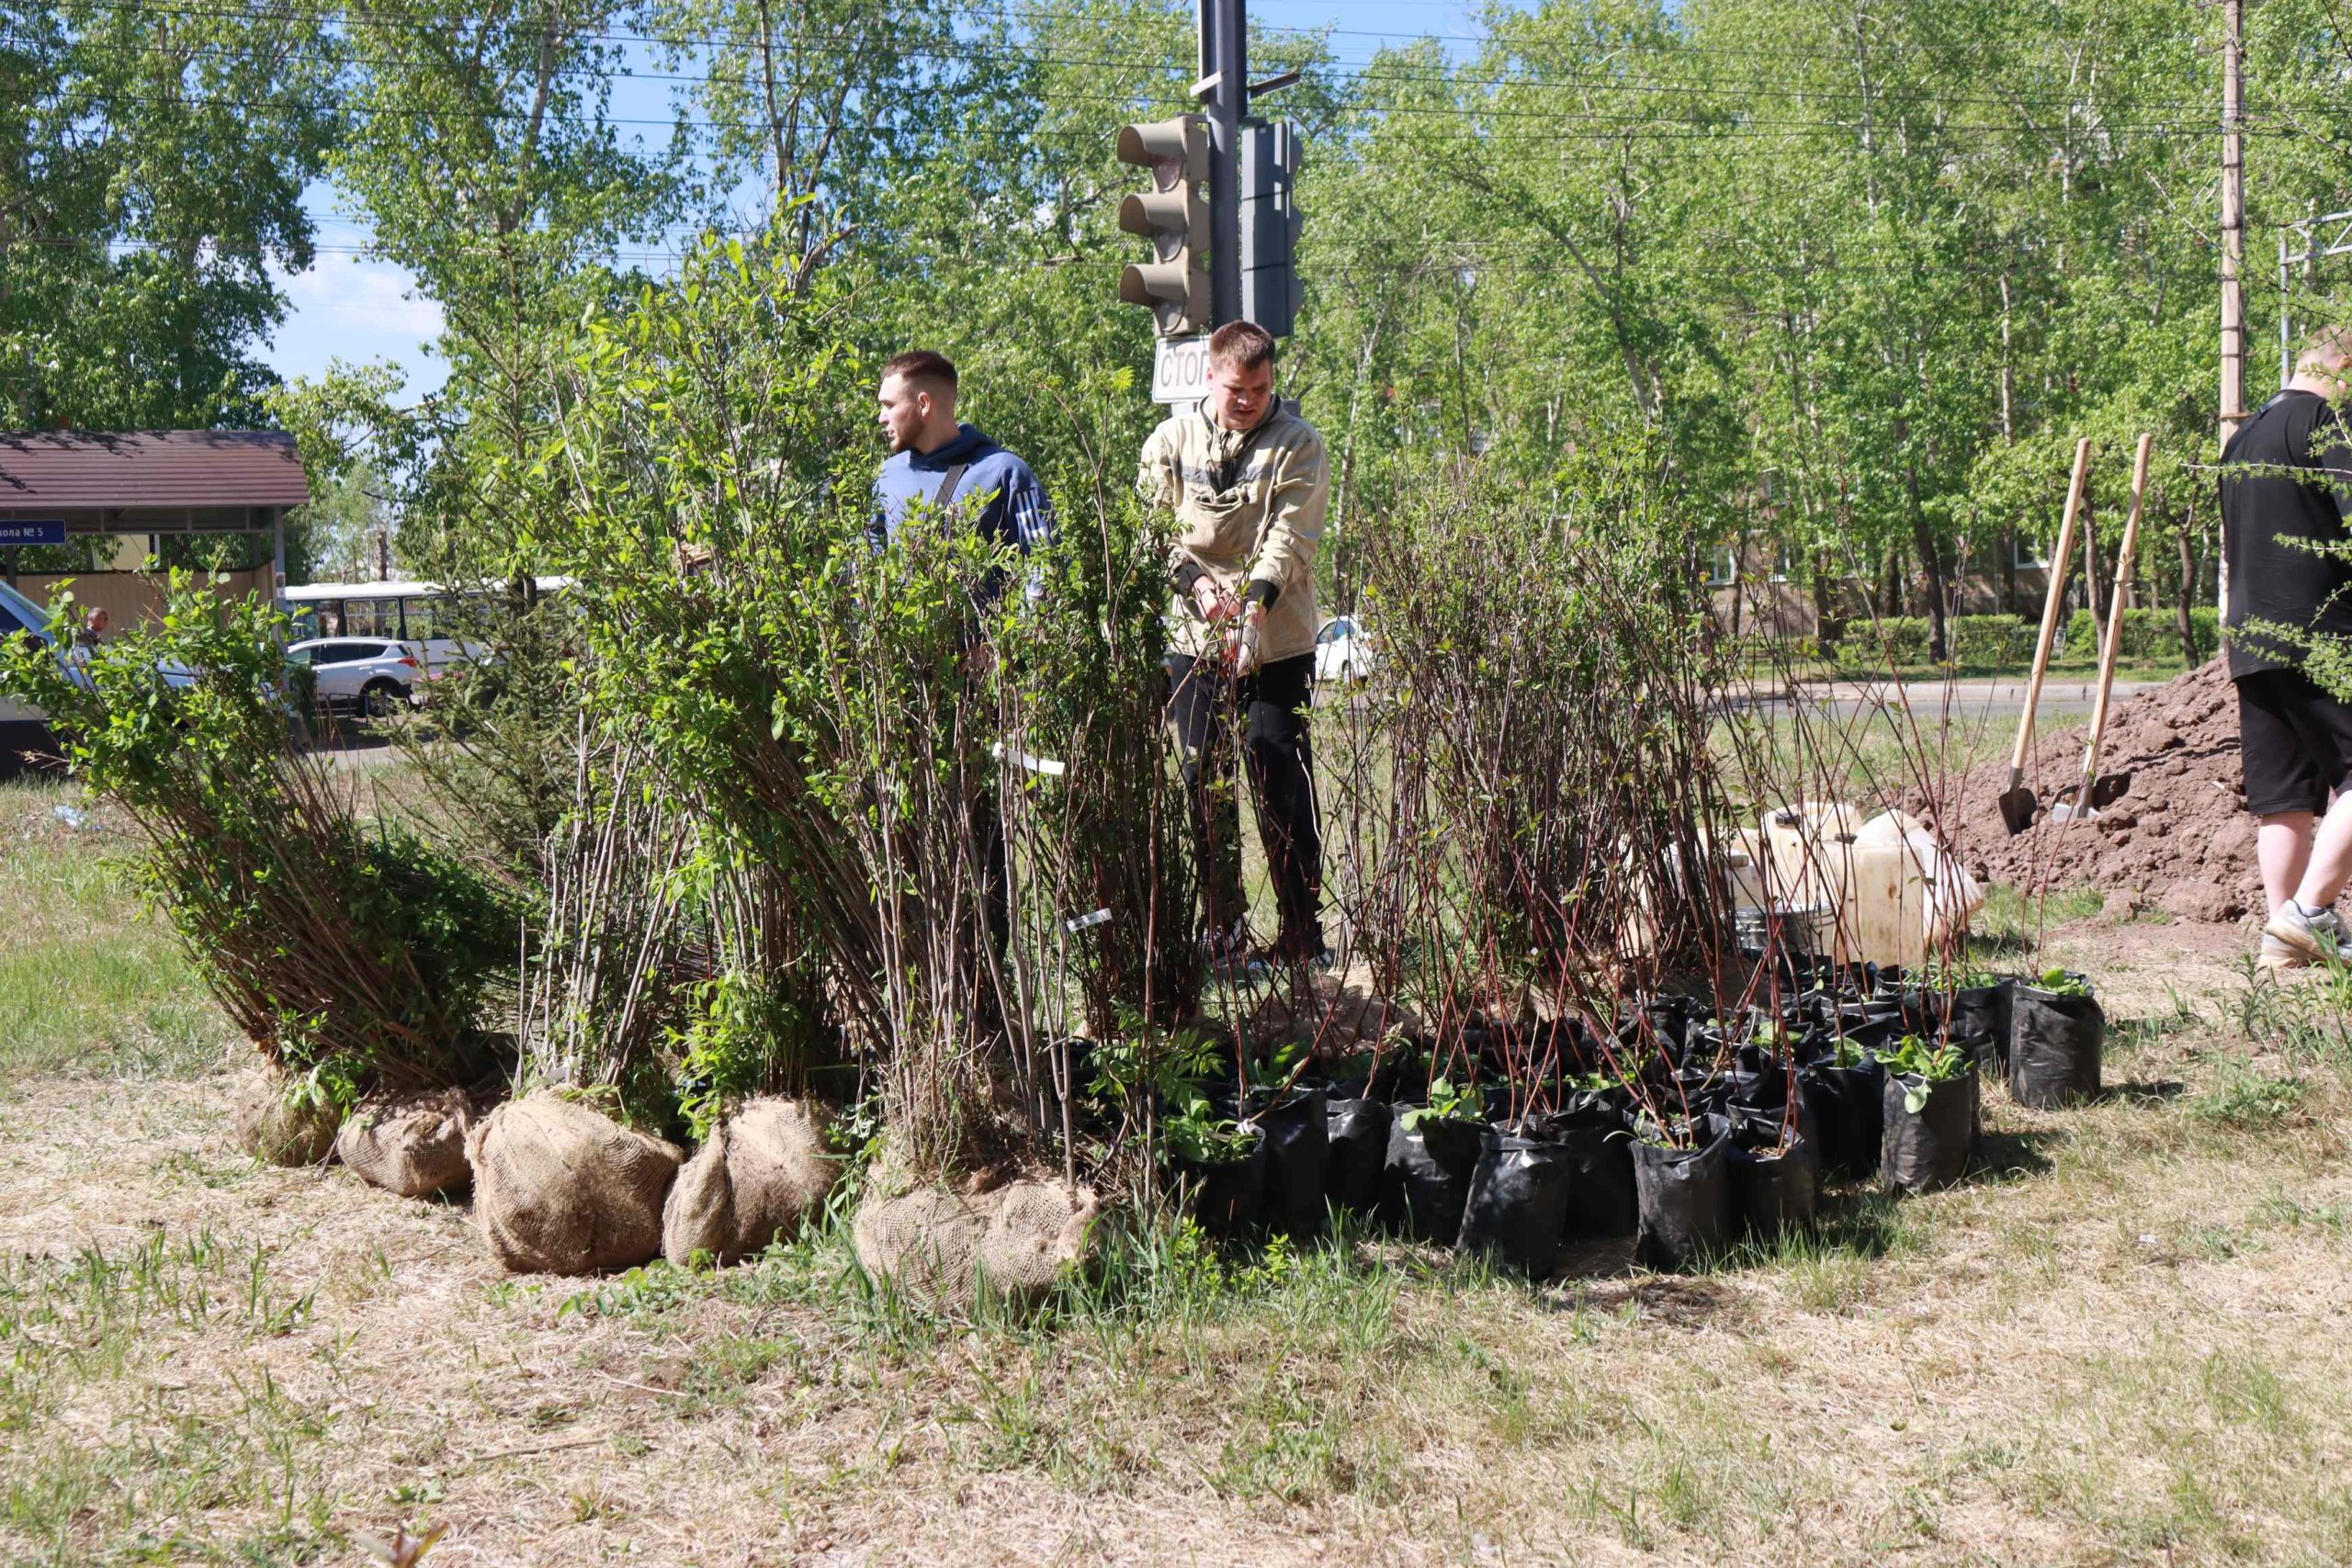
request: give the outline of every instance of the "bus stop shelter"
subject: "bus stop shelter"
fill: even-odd
[[[176,536],[211,534],[269,534],[273,543],[273,597],[285,583],[285,513],[311,499],[308,479],[290,434],[261,431],[151,431],[113,433],[62,432],[0,433],[0,539],[12,579],[18,547],[92,536]]]

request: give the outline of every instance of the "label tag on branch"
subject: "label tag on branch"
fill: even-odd
[[[1015,750],[1010,753],[1010,760],[1017,766],[1031,773],[1048,777],[1061,777],[1067,773],[1067,765],[1061,761],[1032,755],[1024,751]],[[999,742],[992,747],[992,759],[1001,761],[1007,760],[1008,754],[1002,743]]]
[[[1066,930],[1073,933],[1109,922],[1113,917],[1112,911],[1107,908],[1072,918],[1065,921]]]

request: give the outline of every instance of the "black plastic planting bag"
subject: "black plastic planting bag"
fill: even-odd
[[[1801,1137],[1772,1153],[1735,1147],[1729,1152],[1728,1166],[1734,1213],[1745,1233],[1759,1241],[1770,1241],[1786,1230],[1809,1226],[1815,1215],[1819,1179],[1819,1160],[1814,1145]]]
[[[2092,995],[2063,996],[2019,981],[2015,987],[2009,1063],[2009,1089],[2019,1104],[2038,1109],[2054,1109],[2098,1096],[2101,1087],[2101,1063],[2105,1029],[2104,1011]]]
[[[1629,1123],[1625,1115],[1601,1096],[1583,1096],[1561,1114],[1541,1119],[1534,1131],[1562,1149],[1570,1171],[1563,1208],[1563,1234],[1575,1238],[1615,1238],[1635,1235],[1638,1211]]]
[[[1882,1143],[1883,1066],[1873,1057],[1854,1066],[1839,1066],[1826,1060],[1801,1069],[1801,1081],[1814,1111],[1821,1167],[1826,1172],[1857,1179],[1866,1179],[1879,1169]]]
[[[1928,1082],[1915,1077],[1887,1076],[1883,1087],[1884,1132],[1880,1175],[1891,1190],[1914,1193],[1952,1184],[1963,1175],[1976,1123],[1980,1079],[1971,1073],[1953,1078]],[[1925,1089],[1924,1104],[1916,1111],[1909,1109],[1909,1097]]]
[[[1326,1098],[1321,1089],[1295,1089],[1278,1104],[1261,1112],[1257,1119],[1267,1152],[1264,1222],[1271,1228],[1299,1240],[1320,1234],[1326,1216],[1325,1180],[1328,1144]]]
[[[1486,1142],[1474,1170],[1457,1244],[1463,1252],[1484,1251],[1535,1280],[1548,1277],[1557,1260],[1573,1166],[1566,1147],[1542,1139],[1498,1133]]]
[[[1662,1271],[1684,1268],[1722,1245],[1728,1227],[1730,1201],[1727,1165],[1729,1140],[1720,1136],[1702,1148],[1677,1149],[1648,1142],[1636,1142],[1633,1150],[1640,1213],[1635,1254],[1644,1265]]]
[[[2007,1062],[2011,1026],[2013,981],[2005,980],[1995,986],[1959,988],[1952,993],[1949,1017],[1953,1043],[1965,1042],[1973,1047],[1980,1070],[1992,1070]]]
[[[1227,1161],[1204,1162],[1176,1161],[1175,1172],[1190,1187],[1190,1210],[1204,1232],[1214,1237],[1232,1240],[1256,1225],[1262,1212],[1267,1159],[1267,1140],[1261,1136],[1255,1140],[1246,1156]]]
[[[1800,1075],[1792,1072],[1785,1062],[1774,1060],[1758,1071],[1742,1070],[1734,1074],[1732,1089],[1724,1108],[1736,1121],[1747,1127],[1785,1126],[1818,1149],[1818,1112]]]
[[[1329,1203],[1341,1209],[1369,1214],[1377,1203],[1392,1121],[1390,1106],[1372,1098],[1326,1100],[1327,1151],[1324,1170],[1324,1193]]]
[[[1414,1108],[1399,1106],[1392,1126],[1382,1180],[1379,1212],[1383,1221],[1413,1239],[1451,1246],[1458,1237],[1469,1185],[1487,1129],[1483,1122],[1425,1114],[1408,1127],[1405,1112]]]
[[[1891,1003],[1904,1032],[1930,1035],[1939,1032],[1944,1021],[1945,1007],[1943,995],[1922,986],[1897,983],[1883,986],[1863,1004],[1865,1012],[1884,1018],[1883,1008]]]

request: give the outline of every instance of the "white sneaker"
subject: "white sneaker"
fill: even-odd
[[[2311,962],[2295,949],[2266,931],[2262,935],[2256,963],[2258,969],[2269,974],[2307,967]]]
[[[2307,963],[2335,956],[2345,943],[2345,931],[2341,919],[2333,908],[2309,917],[2291,900],[2273,915],[2264,929],[2265,939],[2275,939]]]

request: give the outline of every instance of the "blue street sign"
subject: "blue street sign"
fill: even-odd
[[[0,545],[11,546],[28,545],[63,545],[66,541],[66,525],[62,519],[32,521],[0,520]]]

